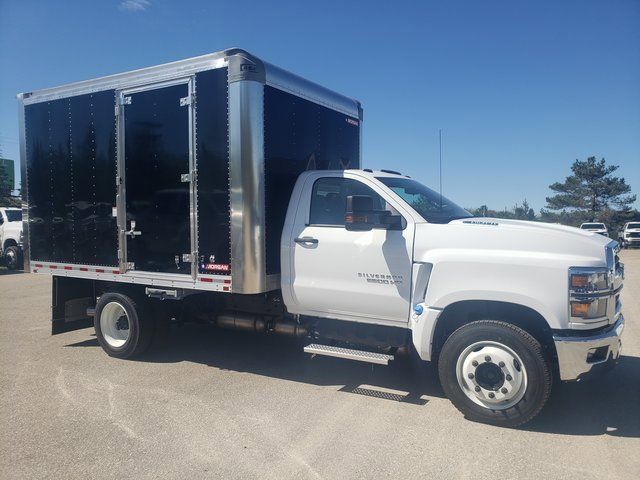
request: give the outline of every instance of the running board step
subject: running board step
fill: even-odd
[[[304,347],[304,352],[312,354],[322,355],[347,359],[383,365],[388,365],[388,362],[394,359],[393,355],[384,354],[375,352],[370,352],[351,349],[333,346],[317,344],[311,344]]]

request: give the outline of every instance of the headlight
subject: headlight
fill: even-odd
[[[596,298],[598,299],[584,300],[577,300],[571,301],[571,316],[573,317],[586,319],[599,318],[605,316],[607,311],[607,298]]]
[[[584,320],[597,319],[607,316],[608,298],[611,286],[610,281],[610,271],[605,267],[572,267],[569,271],[570,316],[580,322]]]
[[[609,275],[606,268],[598,269],[574,268],[570,268],[570,282],[569,286],[571,293],[579,294],[592,293],[609,289]]]

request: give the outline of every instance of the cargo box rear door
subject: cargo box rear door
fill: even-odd
[[[193,256],[191,210],[192,206],[191,179],[192,126],[191,79],[119,92],[120,110],[119,147],[125,151],[118,156],[124,165],[119,168],[122,185],[120,191],[119,211],[121,235],[121,269],[145,272],[194,275],[191,260]]]

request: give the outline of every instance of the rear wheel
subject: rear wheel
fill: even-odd
[[[439,357],[439,375],[445,393],[455,406],[469,419],[494,425],[512,427],[528,422],[538,414],[548,399],[551,390],[552,376],[550,365],[543,355],[540,343],[527,332],[506,322],[485,320],[470,323],[459,328],[447,340]]]
[[[136,302],[129,296],[119,293],[106,293],[101,296],[97,302],[94,323],[97,338],[100,344],[108,355],[119,358],[130,358],[144,352],[148,347],[153,334],[153,325],[144,301]]]
[[[19,247],[14,245],[7,248],[4,254],[5,260],[5,264],[9,270],[15,270],[19,268],[22,262],[22,256],[21,251]]]

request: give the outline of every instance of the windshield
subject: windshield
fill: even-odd
[[[21,210],[5,210],[5,213],[7,217],[8,222],[21,221],[22,221],[22,219]]]
[[[629,223],[627,226],[628,229],[640,229],[640,223]]]
[[[603,229],[605,228],[604,224],[600,223],[586,223],[580,226],[583,229]]]
[[[381,182],[388,187],[403,200],[419,213],[425,220],[431,223],[447,223],[456,219],[473,217],[471,214],[445,197],[414,180],[408,178],[390,177],[375,177]]]

